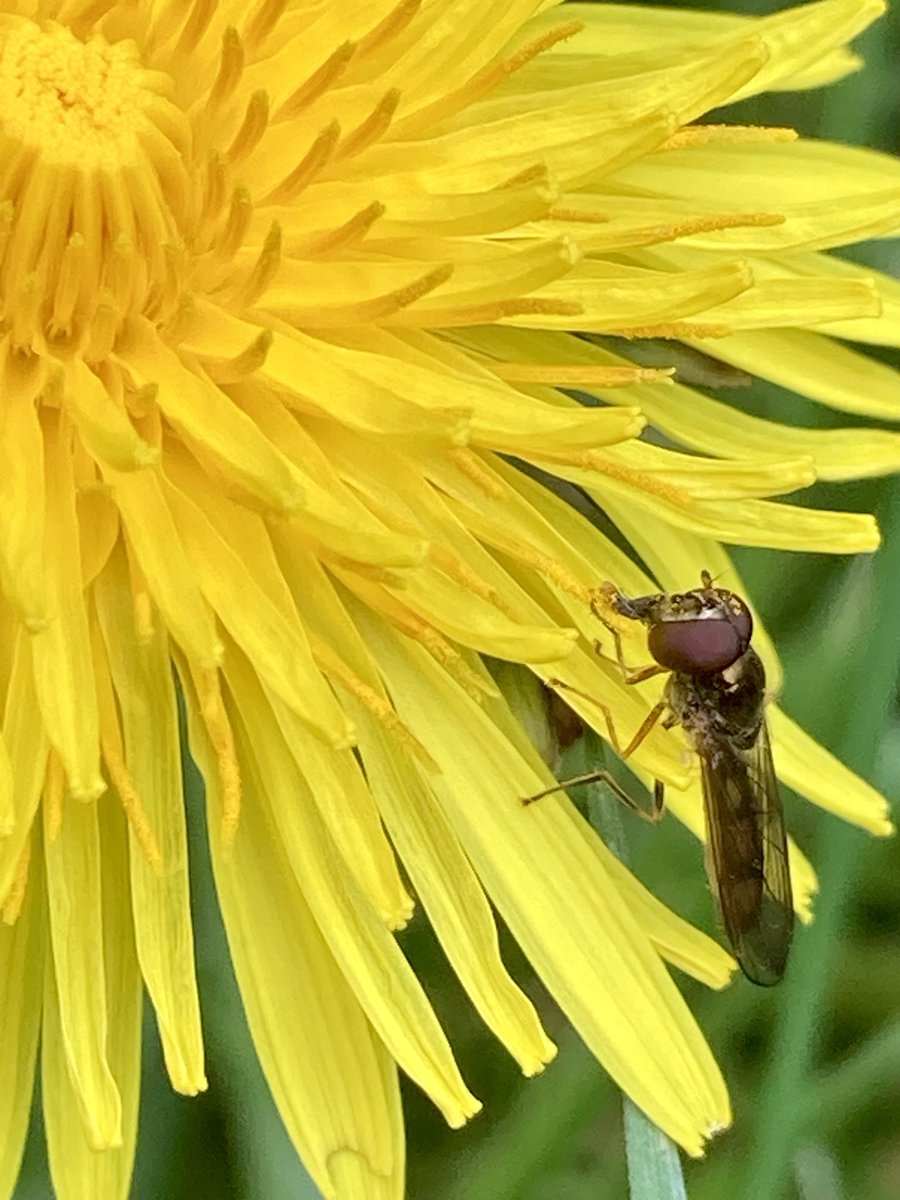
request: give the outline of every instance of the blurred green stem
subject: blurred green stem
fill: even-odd
[[[677,1147],[623,1092],[622,1103],[629,1186],[631,1200],[686,1200],[686,1192]],[[588,814],[590,822],[601,835],[612,852],[628,866],[627,843],[618,800],[606,784],[599,783],[588,786]],[[602,765],[604,761],[603,745],[595,735],[586,734],[584,739],[587,759]],[[589,761],[581,769],[592,769]]]

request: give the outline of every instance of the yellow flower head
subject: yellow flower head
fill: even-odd
[[[827,84],[856,65],[846,42],[881,11],[871,0],[828,0],[762,20],[532,0],[200,1],[0,0],[0,902],[0,1199],[15,1186],[41,1038],[43,1099],[53,1183],[60,1198],[127,1196],[136,1130],[142,985],[149,993],[172,1086],[188,1095],[206,1087],[189,903],[178,701],[183,696],[190,751],[205,776],[214,869],[229,942],[255,1044],[288,1131],[325,1197],[397,1200],[404,1187],[398,1067],[458,1126],[477,1110],[430,1005],[394,937],[413,912],[407,876],[479,1013],[528,1074],[540,1071],[555,1050],[499,958],[492,901],[591,1050],[645,1111],[692,1154],[730,1117],[724,1082],[663,960],[721,987],[733,967],[728,954],[665,910],[613,857],[563,798],[520,804],[551,780],[480,657],[520,662],[597,700],[572,700],[603,732],[602,704],[632,731],[658,692],[632,687],[595,655],[591,588],[609,578],[630,594],[654,590],[644,573],[559,494],[574,484],[609,517],[667,590],[694,586],[702,566],[742,591],[720,542],[831,552],[874,550],[878,533],[869,517],[792,507],[769,499],[812,482],[896,470],[900,441],[891,431],[808,431],[754,420],[616,352],[620,339],[669,338],[842,410],[895,418],[897,379],[841,340],[899,343],[900,286],[821,252],[900,224],[900,167],[877,154],[797,141],[790,131],[699,124],[707,110],[762,90]],[[882,801],[776,711],[771,721],[782,778],[813,799],[879,834],[889,830]],[[697,775],[678,732],[658,728],[634,756],[639,771],[685,788],[676,811],[698,827]],[[794,881],[805,912],[813,876],[798,857]]]

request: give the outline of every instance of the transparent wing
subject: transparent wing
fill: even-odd
[[[709,873],[722,924],[741,968],[750,980],[763,986],[778,983],[784,972],[794,926],[793,902],[787,855],[787,839],[767,730],[764,722],[753,747],[745,752],[724,741],[714,755],[701,757],[709,843]]]

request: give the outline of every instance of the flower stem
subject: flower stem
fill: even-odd
[[[630,1200],[688,1200],[677,1149],[673,1142],[623,1093],[623,1118]],[[627,866],[629,859],[627,841],[619,800],[605,782],[600,782],[586,786],[589,823],[600,833],[609,849]],[[582,740],[584,762],[581,771],[604,766],[604,748],[594,733],[587,732]],[[576,764],[566,761],[567,769]]]

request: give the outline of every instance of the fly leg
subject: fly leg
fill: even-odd
[[[609,632],[613,640],[615,654],[614,658],[607,654],[599,640],[595,639],[593,644],[595,652],[600,659],[618,666],[627,684],[636,684],[668,670],[656,663],[634,668],[626,664],[620,631],[604,615],[597,598],[591,600],[591,611]],[[607,596],[615,596],[619,593],[608,584],[600,589],[600,594]]]
[[[625,760],[638,748],[662,716],[668,706],[666,700],[660,700],[647,714],[639,727],[624,748],[619,739],[610,709],[592,696],[557,679],[549,679],[548,685],[558,689],[563,689],[588,700],[601,710],[606,724],[610,742],[619,757]],[[664,810],[661,796],[654,792],[654,805],[649,812],[631,798],[605,769],[600,769],[560,782],[538,793],[522,799],[523,804],[529,804],[547,795],[572,785],[601,781],[607,783],[626,806],[636,812],[644,819],[655,824],[661,819]]]
[[[655,663],[635,668],[629,667],[624,660],[620,633],[609,626],[616,652],[615,658],[605,653],[599,639],[594,640],[593,647],[597,657],[618,667],[622,674],[625,682],[630,685],[642,682],[659,674],[666,673],[668,669]]]
[[[665,811],[665,786],[662,780],[657,779],[654,781],[653,804],[653,823],[658,822],[662,817]]]
[[[617,666],[627,684],[636,684],[667,671],[656,663],[637,668],[630,667],[625,660],[621,635],[604,614],[600,596],[608,602],[621,594],[612,584],[604,584],[598,589],[598,593],[591,601],[591,610],[612,636],[615,655],[614,659],[605,653],[599,640],[594,641],[594,649],[599,658]],[[546,685],[572,693],[589,701],[602,711],[610,743],[621,759],[626,760],[641,744],[668,708],[667,700],[660,700],[649,710],[641,724],[626,745],[622,746],[616,730],[611,710],[593,696],[558,679],[548,679]],[[664,789],[660,780],[655,783],[652,809],[648,811],[630,797],[607,770],[597,770],[556,784],[534,795],[523,799],[523,804],[529,804],[547,795],[572,785],[601,781],[607,783],[623,803],[651,823],[658,823],[664,812]],[[677,721],[673,713],[664,720],[664,726],[669,728]]]
[[[644,808],[627,793],[609,771],[601,768],[559,782],[535,794],[522,798],[521,804],[527,806],[557,791],[561,791],[573,786],[597,782],[604,782],[624,805],[643,819],[654,824],[661,818],[663,810],[657,808],[655,797],[653,809],[649,811]]]
[[[654,782],[652,814],[650,818],[654,824],[661,819],[665,811],[665,783],[657,778]],[[678,717],[674,712],[670,712],[662,721],[662,727],[668,731],[679,723]]]

